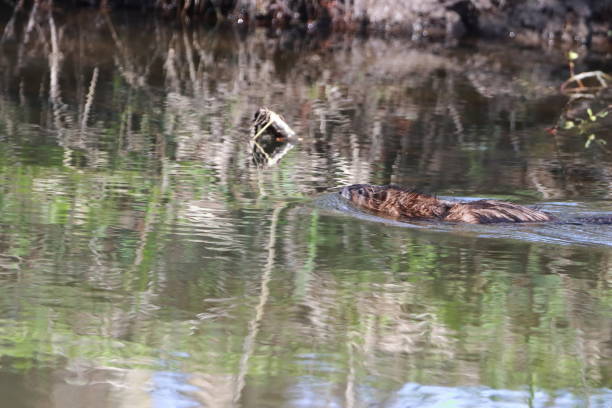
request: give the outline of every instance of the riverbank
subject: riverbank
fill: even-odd
[[[488,0],[447,0],[437,1],[405,0],[399,2],[390,0],[371,1],[367,0],[209,0],[202,1],[180,0],[66,0],[53,1],[52,7],[60,13],[66,14],[76,7],[89,7],[104,11],[136,10],[143,14],[158,14],[184,24],[216,24],[223,21],[248,29],[258,26],[265,26],[276,32],[284,30],[294,30],[301,34],[327,34],[335,31],[350,32],[362,35],[393,35],[407,37],[414,41],[452,41],[468,37],[499,39],[503,37],[525,45],[549,45],[553,44],[582,45],[604,52],[612,52],[612,0],[544,0],[522,1]],[[51,8],[51,2],[37,0],[33,2],[17,2],[15,6],[0,5],[0,15],[12,16],[11,22],[22,20],[24,24],[34,21],[39,10]],[[3,38],[10,34],[5,31]]]

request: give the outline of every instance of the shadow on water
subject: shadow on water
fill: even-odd
[[[468,44],[457,48],[425,47],[403,41],[332,36],[317,42],[259,30],[244,35],[233,30],[169,27],[159,21],[96,13],[53,15],[39,7],[15,21],[14,35],[0,44],[0,391],[15,407],[286,406],[428,406],[443,400],[448,404],[539,406],[543,404],[606,406],[612,386],[610,232],[603,227],[566,225],[474,226],[386,223],[351,210],[328,191],[352,183],[394,183],[456,197],[493,197],[527,203],[543,202],[542,209],[566,216],[611,211],[612,158],[600,144],[585,149],[585,137],[561,130],[554,135],[546,133],[567,102],[557,89],[566,78],[564,55],[552,49],[540,52],[494,44]],[[280,113],[302,140],[271,166],[254,165],[250,148],[252,116],[261,105]],[[611,143],[609,118],[598,122],[598,137]],[[611,64],[603,57],[593,62],[603,69]]]

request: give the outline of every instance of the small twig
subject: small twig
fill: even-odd
[[[259,130],[257,134],[253,136],[252,140],[255,142],[256,139],[272,124],[274,120],[273,115],[275,115],[275,113],[274,112],[270,112],[270,118],[268,122]]]
[[[266,158],[269,163],[271,160],[271,158],[266,152],[263,148],[255,139],[255,136],[252,140],[254,144],[263,154]]]
[[[607,81],[605,80],[612,81],[612,77],[609,75],[601,71],[590,71],[588,72],[583,72],[579,74],[573,75],[561,85],[560,92],[567,93],[590,92],[595,92],[602,89],[606,88],[609,86]],[[581,81],[588,78],[595,78],[599,82],[600,86],[584,86]],[[575,81],[578,85],[577,87],[569,88],[567,87]]]

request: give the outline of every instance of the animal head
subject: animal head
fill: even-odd
[[[369,206],[367,203],[373,202],[383,202],[387,197],[388,192],[394,187],[388,186],[383,186],[364,184],[355,184],[344,187],[339,193],[346,199],[358,205]]]

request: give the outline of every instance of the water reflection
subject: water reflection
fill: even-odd
[[[300,52],[287,51],[285,43],[258,31],[242,39],[236,33],[167,28],[154,21],[133,21],[86,15],[49,19],[45,13],[37,30],[23,28],[0,49],[0,385],[17,407],[114,406],[403,406],[448,403],[483,406],[557,404],[606,404],[612,387],[610,341],[610,231],[578,226],[465,227],[418,224],[408,227],[363,217],[323,192],[351,182],[398,183],[455,195],[509,198],[528,203],[545,200],[544,209],[568,215],[610,210],[610,157],[584,148],[584,142],[560,134],[554,138],[541,130],[555,122],[565,102],[555,91],[560,80],[554,55],[480,45],[473,49],[412,49],[405,42],[336,38],[323,43],[293,42]],[[255,108],[265,105],[281,113],[303,141],[271,168],[252,166],[249,131]]]
[[[604,390],[600,393],[596,391],[595,395],[583,397],[574,395],[563,390],[554,395],[541,391],[520,391],[494,390],[483,387],[469,387],[454,389],[446,387],[424,386],[417,384],[406,384],[398,393],[391,404],[384,406],[395,407],[437,407],[447,405],[455,407],[471,407],[476,405],[480,407],[520,407],[524,406],[535,407],[546,407],[550,406],[561,407],[587,406],[594,407],[605,407],[612,397],[609,390]]]

